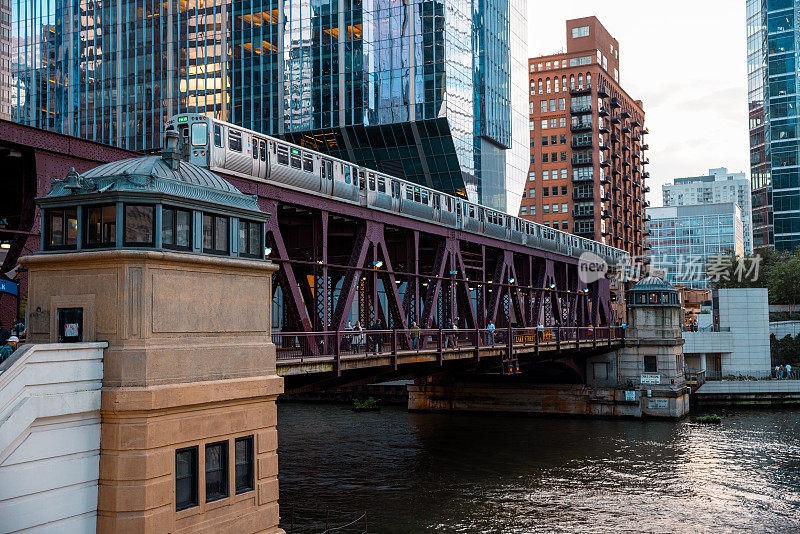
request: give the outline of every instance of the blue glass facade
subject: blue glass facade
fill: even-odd
[[[798,128],[798,100],[799,96],[797,55],[800,50],[800,36],[796,29],[796,21],[800,16],[800,0],[747,0],[748,29],[748,60],[750,117],[751,167],[753,199],[754,246],[772,245],[781,250],[794,250],[800,243],[800,132]]]
[[[508,151],[512,147],[511,68],[516,54],[525,54],[525,49],[510,51],[511,12],[524,14],[524,2],[509,0],[139,0],[12,0],[13,120],[132,149],[145,150],[160,147],[164,120],[179,112],[203,113],[273,135],[503,209],[514,209],[514,194],[506,184],[523,184],[525,170],[509,164]]]

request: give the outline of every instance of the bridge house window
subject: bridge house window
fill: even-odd
[[[254,458],[253,435],[235,439],[235,490],[236,494],[243,493],[254,490]]]
[[[205,474],[206,502],[210,502],[225,498],[229,496],[228,481],[228,441],[213,443],[205,445]]]
[[[116,245],[116,205],[107,205],[105,206],[93,206],[85,208],[86,214],[86,227],[85,245],[89,248],[112,247]]]
[[[651,355],[644,355],[644,371],[648,373],[653,373],[657,372],[657,356]]]
[[[175,482],[176,504],[176,510],[180,511],[198,505],[198,446],[186,448],[177,450],[175,468],[176,478]]]
[[[154,229],[155,209],[154,205],[136,205],[126,204],[124,212],[124,240],[123,242],[125,246],[147,246],[151,247],[155,245]]]
[[[191,250],[192,246],[191,236],[192,234],[192,224],[191,226],[192,215],[191,211],[175,208],[165,206],[162,211],[162,247],[180,250]]]
[[[244,257],[263,258],[263,251],[261,237],[261,233],[262,223],[251,221],[239,220],[239,255]]]
[[[227,255],[229,251],[229,243],[228,236],[229,220],[227,217],[204,213],[203,216],[203,251],[206,253],[222,255]]]
[[[48,210],[46,221],[46,227],[47,237],[46,241],[47,249],[53,250],[62,249],[73,249],[77,247],[77,229],[78,225],[76,208],[60,209]]]

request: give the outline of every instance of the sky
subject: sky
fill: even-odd
[[[565,20],[595,15],[620,44],[620,81],[623,88],[631,97],[643,100],[649,134],[650,180],[651,193],[646,196],[653,207],[662,205],[661,185],[677,177],[703,175],[711,168],[726,167],[732,172],[749,172],[745,0],[673,0],[669,1],[615,0],[600,3],[595,0],[562,0],[555,2],[528,1],[528,41],[530,58],[566,50]]]

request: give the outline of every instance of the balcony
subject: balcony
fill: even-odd
[[[604,140],[602,140],[599,145],[599,149],[604,151],[609,150],[611,149],[610,145]]]
[[[593,138],[589,137],[588,139],[577,139],[579,140],[574,139],[571,141],[570,146],[575,149],[586,148],[591,148],[593,145]]]
[[[609,115],[609,111],[604,107],[603,107],[599,109],[598,115],[601,117],[608,117]]]
[[[571,160],[572,167],[593,166],[593,158],[576,157],[574,154]]]
[[[650,174],[649,171],[644,171],[646,172],[642,172],[642,179],[648,179],[650,178]]]
[[[645,200],[643,204],[644,207],[646,208],[650,207],[650,201],[646,200]]]
[[[617,117],[612,117],[611,120],[611,124],[616,125],[620,124],[620,119]]]
[[[591,113],[592,111],[592,106],[590,105],[576,105],[570,107],[570,112],[574,114]]]
[[[630,118],[631,115],[626,111],[622,111],[620,115],[621,118],[626,118],[624,119]]]
[[[645,151],[650,149],[648,144],[644,144],[641,146],[641,150]]]
[[[610,142],[613,143],[618,143],[620,142],[620,138],[619,136],[615,134],[611,134],[609,137]]]
[[[651,190],[650,186],[645,186],[642,191],[644,192],[642,193],[649,193]]]
[[[575,218],[594,218],[594,214],[593,209],[591,212],[587,212],[575,210],[573,210],[572,215]]]
[[[594,197],[594,192],[592,191],[584,192],[586,191],[573,191],[572,199],[577,200],[592,200]]]
[[[601,201],[605,202],[609,202],[613,200],[613,197],[607,193],[604,193],[601,197]]]
[[[620,159],[621,157],[621,153],[617,150],[612,150],[610,156],[614,159]]]
[[[606,159],[602,161],[601,160],[600,165],[601,167],[605,167],[607,168],[611,166],[610,160]]]
[[[591,131],[593,126],[591,122],[578,122],[576,123],[571,123],[570,128],[571,132]]]
[[[600,85],[598,87],[598,91],[597,93],[599,97],[604,98],[608,98],[609,94],[604,86]]]
[[[601,126],[600,126],[598,131],[602,134],[608,134],[610,130],[609,129],[605,124]]]
[[[610,104],[612,108],[617,108],[617,109],[621,107],[621,105],[618,99],[618,98],[615,97],[611,99]]]
[[[584,85],[582,86],[570,87],[569,92],[571,96],[575,96],[589,94],[591,93],[591,85]]]
[[[649,129],[646,127],[645,127],[641,129],[641,133],[642,135],[646,135],[649,134]]]
[[[573,174],[572,178],[572,182],[575,183],[593,182],[594,180],[593,176],[591,175],[580,175],[582,174],[577,175]]]
[[[603,210],[601,214],[602,218],[607,219],[613,218],[612,217],[612,215],[610,211],[608,210]]]
[[[631,126],[634,127],[640,127],[641,125],[641,123],[637,120],[639,119],[634,118],[631,122]]]
[[[642,165],[648,165],[650,162],[649,158],[645,158],[641,161]]]
[[[620,169],[618,166],[614,166],[616,167],[612,168],[612,175],[619,176],[621,173]]]
[[[623,133],[628,133],[631,131],[628,123],[627,123],[623,125],[622,130]]]
[[[599,183],[602,185],[610,185],[611,183],[610,179],[606,177],[605,177],[601,179]]]

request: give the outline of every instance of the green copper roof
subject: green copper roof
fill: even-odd
[[[139,157],[112,162],[101,165],[81,174],[76,173],[74,169],[62,180],[54,180],[50,191],[44,199],[54,200],[64,197],[77,197],[81,195],[101,195],[109,193],[149,193],[172,196],[185,200],[194,200],[205,203],[257,212],[261,212],[255,197],[241,193],[234,185],[208,170],[184,161],[174,161],[168,156],[155,156]]]
[[[656,276],[647,276],[636,283],[630,291],[673,291],[677,292],[676,288],[661,278]]]

